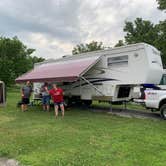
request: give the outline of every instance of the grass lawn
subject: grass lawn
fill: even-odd
[[[53,112],[50,113],[42,112],[39,107],[34,107],[30,108],[29,112],[21,112],[16,106],[16,104],[19,99],[19,91],[10,89],[8,95],[8,103],[6,108],[0,108],[0,156],[3,156],[17,159],[22,165],[37,166],[165,166],[166,158],[166,121],[145,119],[125,118],[109,115],[105,113],[95,113],[88,110],[79,110],[75,108],[67,111],[64,119],[59,118],[54,120]]]

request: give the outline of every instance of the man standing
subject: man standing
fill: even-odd
[[[21,110],[24,111],[22,112],[27,111],[27,105],[28,105],[30,101],[30,97],[32,92],[32,88],[30,84],[30,81],[27,81],[25,86],[22,87],[21,92],[22,99]]]
[[[60,106],[60,108],[62,113],[62,117],[64,117],[64,104],[63,95],[63,91],[60,87],[59,89],[56,84],[53,84],[53,90],[52,88],[49,92],[47,88],[47,90],[51,96],[53,100],[54,104],[55,114],[56,119],[58,115],[58,110]]]

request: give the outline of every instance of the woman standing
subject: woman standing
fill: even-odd
[[[41,87],[42,101],[43,107],[43,111],[49,111],[50,107],[50,96],[47,90],[48,90],[48,83],[45,82],[43,86]]]
[[[64,116],[64,111],[65,113],[64,106],[63,91],[61,88],[57,87],[57,86],[54,82],[53,87],[49,92],[47,89],[47,91],[51,96],[54,103],[55,115],[56,119],[58,116],[58,111],[59,107],[60,107],[62,115],[63,118]]]

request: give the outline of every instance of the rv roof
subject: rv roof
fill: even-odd
[[[52,63],[56,62],[69,60],[74,59],[78,59],[87,57],[96,56],[106,55],[110,53],[111,51],[112,55],[114,53],[121,52],[122,49],[124,53],[125,51],[123,50],[130,51],[131,51],[144,48],[146,46],[150,47],[156,50],[157,51],[158,51],[157,49],[150,45],[145,43],[135,43],[137,44],[133,44],[119,47],[110,48],[108,49],[95,51],[83,53],[75,55],[67,56],[61,58],[55,59],[51,59],[51,61],[47,60],[43,62],[37,63],[34,65],[36,66],[48,63]]]

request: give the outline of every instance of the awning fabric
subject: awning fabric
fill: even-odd
[[[101,56],[96,56],[92,57],[89,57],[77,59],[79,58],[77,58],[66,60],[59,61],[50,63],[43,64],[36,67],[32,70],[26,73],[19,77],[15,80],[18,83],[20,83],[28,81],[35,82],[44,82],[48,81],[63,82],[70,82],[75,81],[88,70],[95,64],[97,63],[100,57]]]

